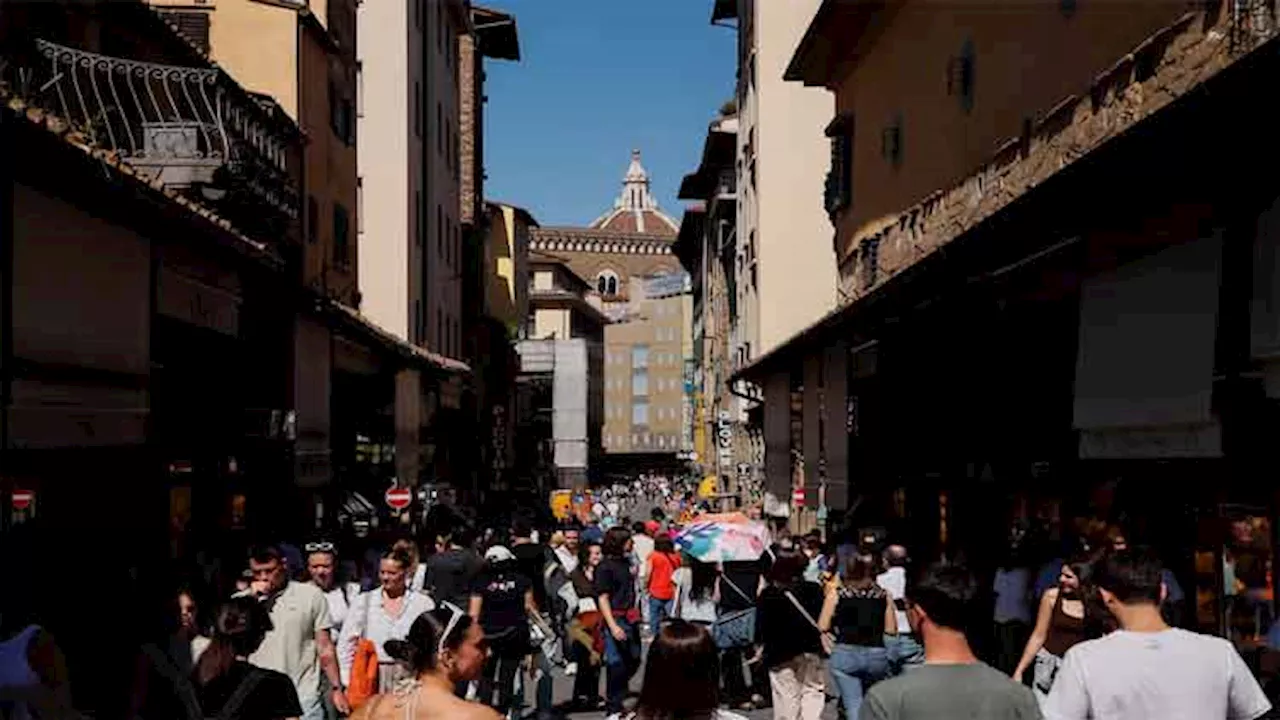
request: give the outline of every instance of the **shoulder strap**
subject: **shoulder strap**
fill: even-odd
[[[242,680],[214,720],[233,720],[249,696],[263,678],[264,674],[261,669],[251,666],[247,675]]]
[[[725,582],[747,602],[754,605],[756,601],[752,597],[748,596],[745,592],[724,573],[720,573],[720,578]]]
[[[784,593],[787,598],[803,616],[810,625],[821,632],[817,622],[809,612],[799,601],[790,590],[784,591]]]
[[[143,645],[143,651],[156,669],[170,682],[190,720],[204,720],[204,715],[199,703],[194,687],[189,678],[182,675],[166,655],[152,644]]]

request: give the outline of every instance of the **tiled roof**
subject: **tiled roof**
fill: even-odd
[[[408,342],[381,327],[361,314],[358,310],[347,305],[330,299],[322,299],[326,306],[355,325],[356,329],[387,347],[414,360],[426,363],[442,370],[458,373],[470,373],[471,369],[467,363],[431,351]]]
[[[605,230],[626,233],[646,233],[664,235],[673,235],[677,233],[678,229],[673,220],[660,211],[656,210],[631,210],[623,208],[617,208],[609,214],[593,223],[591,227]]]

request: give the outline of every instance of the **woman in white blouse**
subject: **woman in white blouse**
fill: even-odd
[[[413,566],[412,559],[402,550],[394,549],[383,554],[379,570],[380,586],[357,596],[346,616],[342,627],[338,648],[340,671],[344,685],[349,684],[359,641],[367,638],[376,648],[379,666],[378,679],[380,693],[390,692],[400,680],[411,676],[386,651],[383,644],[390,640],[402,640],[406,638],[413,623],[420,615],[435,609],[436,603],[429,595],[411,590],[408,585],[408,569]]]

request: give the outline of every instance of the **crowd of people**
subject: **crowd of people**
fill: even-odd
[[[706,509],[684,490],[641,485],[606,495],[586,521],[549,522],[517,515],[502,527],[482,527],[448,512],[419,537],[390,539],[371,552],[346,552],[330,539],[254,546],[232,587],[209,594],[189,585],[174,590],[165,636],[143,636],[130,671],[128,720],[408,718],[554,718],[572,711],[603,711],[607,717],[653,720],[736,720],[739,712],[770,708],[777,720],[817,720],[833,697],[844,720],[929,720],[937,718],[1104,720],[1254,720],[1271,712],[1271,702],[1230,642],[1171,626],[1171,594],[1182,591],[1153,553],[1131,547],[1119,532],[1087,554],[1033,565],[1016,537],[990,585],[959,563],[914,567],[907,548],[855,533],[832,541],[817,531],[796,538],[777,528],[767,552],[756,560],[705,563],[673,542],[683,525]],[[15,627],[13,617],[0,616],[0,716],[7,720],[76,717],[57,641],[38,621]],[[571,677],[572,695],[557,696],[555,678]],[[647,518],[626,517],[640,507],[654,508]]]

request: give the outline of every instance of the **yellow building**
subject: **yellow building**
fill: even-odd
[[[487,236],[484,259],[486,291],[485,299],[487,315],[505,325],[510,339],[518,337],[529,316],[528,290],[529,286],[529,237],[531,229],[539,226],[528,210],[514,206],[500,203],[486,203],[488,214]]]

